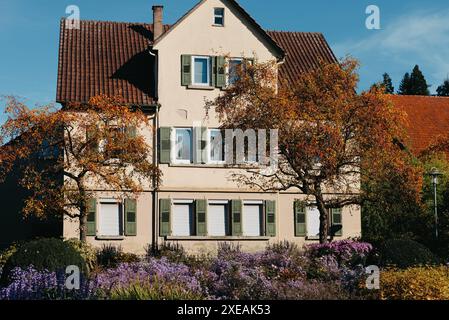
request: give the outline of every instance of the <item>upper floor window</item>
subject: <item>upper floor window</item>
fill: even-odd
[[[221,164],[225,162],[225,145],[224,140],[225,136],[223,131],[218,129],[210,129],[209,132],[209,163],[217,164]]]
[[[232,85],[238,81],[239,79],[239,72],[243,64],[243,59],[241,58],[230,58],[228,64],[228,85]]]
[[[219,26],[224,26],[224,19],[225,9],[223,8],[214,8],[214,25]]]
[[[175,137],[175,143],[174,150],[175,162],[179,163],[183,163],[190,164],[193,159],[192,154],[193,156],[192,149],[192,128],[177,128],[173,130]]]
[[[210,64],[210,57],[195,56],[193,57],[192,58],[193,62],[192,83],[195,85],[206,86],[210,86],[210,78],[211,80],[210,71],[211,71]]]

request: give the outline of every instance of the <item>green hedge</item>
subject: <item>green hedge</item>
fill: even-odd
[[[383,266],[395,266],[401,268],[405,268],[422,265],[430,265],[438,263],[438,259],[427,247],[413,240],[398,239],[396,240],[389,240],[385,241],[380,250],[380,261]]]
[[[39,239],[21,245],[7,260],[3,270],[0,282],[4,285],[8,284],[10,280],[9,277],[12,270],[17,267],[24,269],[31,265],[38,270],[59,271],[65,271],[66,267],[71,265],[75,265],[79,267],[82,273],[88,273],[88,268],[85,261],[81,255],[74,249],[72,245],[61,240],[57,239]]]

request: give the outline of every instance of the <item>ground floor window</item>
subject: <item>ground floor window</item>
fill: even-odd
[[[248,201],[244,202],[242,218],[242,228],[244,236],[262,236],[263,218],[263,203],[256,201],[252,202]]]
[[[172,236],[191,236],[195,235],[195,227],[193,209],[193,201],[185,201],[182,200],[173,202],[172,225]]]
[[[230,235],[230,231],[229,222],[230,218],[229,207],[229,201],[209,201],[207,213],[207,228],[209,236],[226,236]]]
[[[310,206],[306,208],[307,233],[307,237],[316,238],[314,237],[319,237],[320,221],[320,214],[318,208],[315,206]]]
[[[98,232],[100,236],[121,236],[123,228],[122,213],[122,204],[114,200],[100,200],[99,209],[99,213]]]

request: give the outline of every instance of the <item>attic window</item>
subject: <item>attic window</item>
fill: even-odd
[[[224,17],[225,9],[223,8],[214,8],[214,25],[217,26],[224,26]]]

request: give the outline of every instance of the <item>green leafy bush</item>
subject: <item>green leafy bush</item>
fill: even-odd
[[[403,239],[401,240],[387,240],[382,246],[380,250],[380,261],[383,266],[395,266],[401,268],[405,268],[413,266],[434,264],[438,262],[435,256],[428,248],[421,244],[412,240],[407,240]]]
[[[380,293],[381,298],[385,300],[449,300],[449,271],[448,267],[415,267],[403,270],[389,269],[381,272]]]
[[[51,272],[65,270],[67,266],[74,265],[79,266],[81,273],[88,273],[88,269],[85,261],[81,255],[69,244],[59,239],[39,239],[21,245],[9,258],[4,267],[1,278],[1,283],[6,284],[10,281],[9,277],[12,270],[18,267],[25,269],[31,266],[40,271],[46,270]]]
[[[101,249],[97,251],[96,256],[97,262],[99,266],[106,269],[115,267],[121,263],[129,263],[140,262],[140,257],[134,254],[128,253],[123,252],[123,250],[121,246],[108,245],[104,245]]]
[[[68,244],[74,248],[83,258],[84,259],[89,270],[90,271],[94,270],[97,262],[96,251],[90,244],[83,242],[77,239],[70,239],[65,241]]]
[[[12,254],[16,252],[19,245],[17,243],[13,243],[11,246],[4,250],[0,253],[0,270],[4,267],[7,261],[10,257]]]

